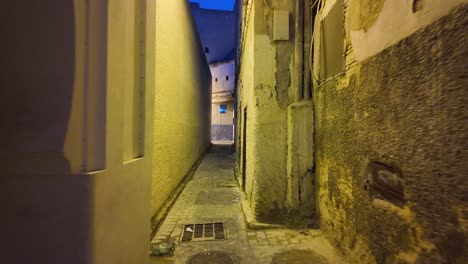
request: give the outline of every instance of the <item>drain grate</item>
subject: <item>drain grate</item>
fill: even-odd
[[[223,240],[227,239],[226,230],[223,222],[217,222],[213,223],[193,224],[188,224],[184,225],[180,239],[180,242],[199,241],[219,240]]]

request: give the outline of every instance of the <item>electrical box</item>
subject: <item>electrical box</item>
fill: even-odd
[[[289,40],[289,13],[288,11],[280,10],[274,10],[273,23],[273,39],[276,40]]]

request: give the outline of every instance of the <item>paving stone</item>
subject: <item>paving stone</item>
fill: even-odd
[[[298,243],[309,237],[302,235],[298,236],[300,231],[288,230],[252,230],[247,228],[239,199],[240,192],[238,187],[230,188],[218,187],[219,183],[234,181],[232,170],[218,168],[227,164],[232,167],[234,162],[225,163],[226,156],[209,153],[175,203],[152,241],[153,244],[160,243],[169,238],[175,242],[175,249],[172,256],[166,256],[162,259],[157,259],[156,263],[167,263],[163,261],[173,261],[173,263],[187,263],[190,257],[202,252],[210,252],[214,249],[242,256],[242,263],[256,264],[261,263],[269,263],[275,253],[285,249],[279,245],[288,245],[288,248],[300,245],[292,242]],[[185,224],[203,223],[224,221],[227,232],[227,240],[199,242],[178,242]],[[223,195],[222,199],[217,199],[218,194]],[[302,230],[308,234],[309,230]],[[257,263],[259,257],[263,259]],[[217,201],[227,199],[228,201]]]
[[[297,239],[290,239],[290,243],[295,244],[299,243],[299,240]]]
[[[249,245],[253,246],[257,246],[258,245],[258,241],[256,240],[250,240],[248,241]]]
[[[270,241],[270,245],[279,245],[280,243],[276,240],[270,240],[269,243]]]
[[[266,238],[266,237],[265,233],[261,232],[257,232],[257,237],[262,238]]]

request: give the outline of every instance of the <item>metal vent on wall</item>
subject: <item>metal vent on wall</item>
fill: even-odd
[[[180,242],[198,241],[219,240],[223,240],[227,239],[226,230],[223,222],[217,222],[215,223],[191,224],[184,225],[180,239]]]
[[[368,189],[371,199],[379,199],[387,201],[396,205],[400,207],[404,207],[407,202],[404,193],[404,184],[402,174],[399,169],[375,162],[368,163],[367,172],[367,177],[366,181],[365,189]]]

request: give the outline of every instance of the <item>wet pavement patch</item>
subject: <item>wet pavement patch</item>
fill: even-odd
[[[227,252],[219,251],[207,251],[205,252],[199,253],[192,256],[187,262],[189,264],[235,264],[240,263],[239,259],[237,256]]]
[[[294,249],[275,254],[273,258],[269,264],[328,264],[327,260],[322,256],[314,251],[308,250],[302,250]]]

